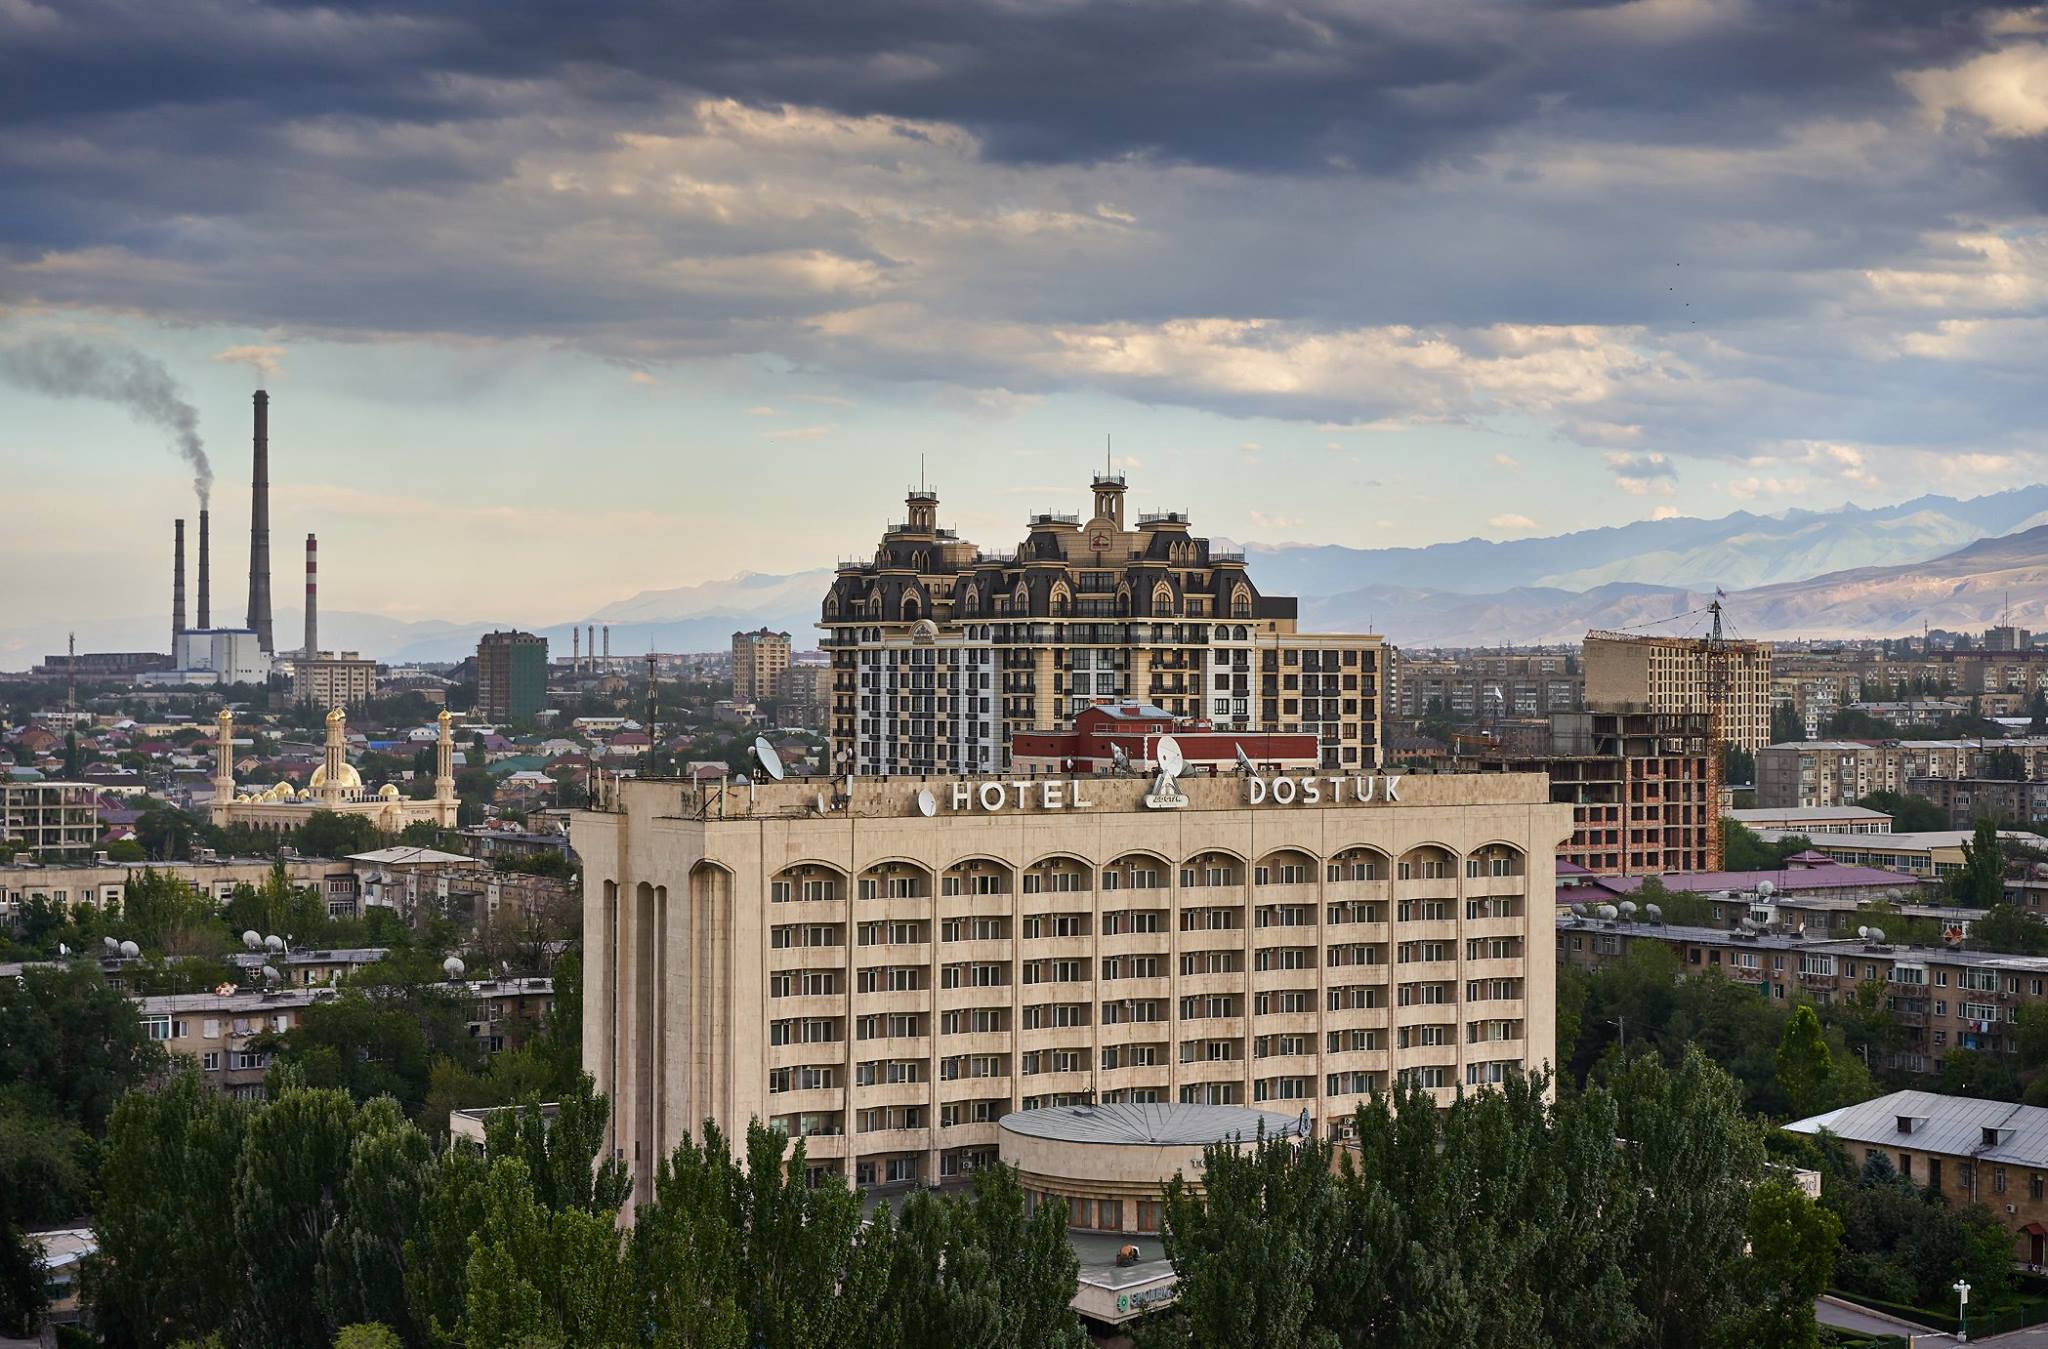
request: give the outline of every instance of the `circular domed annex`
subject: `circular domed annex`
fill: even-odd
[[[1008,1114],[999,1121],[1000,1160],[1017,1168],[1031,1206],[1053,1197],[1066,1201],[1070,1228],[1109,1232],[1150,1233],[1160,1231],[1162,1187],[1178,1173],[1198,1189],[1203,1148],[1216,1142],[1253,1146],[1260,1137],[1299,1137],[1307,1131],[1307,1117],[1227,1105],[1148,1103],[1109,1103],[1054,1107]]]

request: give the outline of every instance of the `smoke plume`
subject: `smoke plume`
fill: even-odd
[[[276,376],[285,351],[283,347],[271,345],[236,345],[216,353],[209,359],[220,363],[245,365],[255,373],[259,387],[263,387],[268,380]]]
[[[176,381],[159,361],[124,345],[50,335],[0,347],[0,379],[55,397],[84,398],[113,403],[126,409],[136,420],[165,430],[194,473],[194,485],[202,506],[209,501],[213,475],[198,429],[198,412],[184,397]]]

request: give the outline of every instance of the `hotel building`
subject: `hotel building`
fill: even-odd
[[[613,1103],[612,1142],[644,1186],[656,1160],[709,1119],[734,1136],[756,1117],[806,1139],[810,1166],[865,1184],[936,1182],[996,1157],[999,1119],[1014,1111],[1089,1102],[1229,1104],[1311,1116],[1317,1130],[1339,1131],[1366,1095],[1408,1077],[1443,1098],[1553,1058],[1555,967],[1550,950],[1556,850],[1573,821],[1540,775],[1263,775],[1187,777],[1163,794],[1155,777],[811,779],[737,787],[619,779],[571,825],[585,880],[584,1064]]]
[[[752,704],[779,699],[787,696],[791,663],[791,638],[789,633],[771,631],[765,627],[751,632],[736,632],[732,635],[731,650],[733,702],[740,704]]]
[[[1059,729],[1096,700],[1135,699],[1180,717],[1205,717],[1219,729],[1314,734],[1324,768],[1366,772],[1380,764],[1382,645],[1378,635],[1297,633],[1295,599],[1262,595],[1246,571],[1246,558],[1193,535],[1185,511],[1146,512],[1127,525],[1124,476],[1100,473],[1093,479],[1093,515],[1037,513],[1014,553],[986,553],[937,524],[938,494],[922,486],[908,494],[905,521],[887,530],[871,560],[842,563],[824,600],[820,625],[835,670],[831,730],[836,766],[861,775],[1004,771],[1016,733]]]

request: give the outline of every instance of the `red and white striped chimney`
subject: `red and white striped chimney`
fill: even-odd
[[[308,659],[318,658],[319,650],[317,636],[317,542],[315,534],[309,532],[306,538],[306,566],[304,620],[304,656]]]

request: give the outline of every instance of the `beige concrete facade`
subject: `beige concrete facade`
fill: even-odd
[[[732,637],[731,650],[733,700],[737,703],[756,703],[784,698],[788,694],[792,647],[790,634],[762,629],[749,632],[735,632]]]
[[[353,651],[341,651],[303,655],[295,659],[293,669],[293,697],[295,702],[310,703],[319,708],[359,708],[372,699],[376,692],[376,662]]]
[[[1582,646],[1586,704],[1602,708],[1641,708],[1660,713],[1712,712],[1719,701],[1722,738],[1754,753],[1769,745],[1772,690],[1772,649],[1767,643],[1729,640],[1716,649],[1707,639],[1646,636],[1612,632],[1591,632]],[[1717,700],[1714,693],[1716,663],[1725,667],[1719,677],[1724,686]]]
[[[0,782],[0,838],[20,842],[31,855],[48,860],[85,860],[98,845],[100,834],[96,791],[89,783],[47,782]]]
[[[128,880],[146,869],[178,877],[200,893],[220,902],[230,899],[236,885],[262,886],[276,865],[282,865],[294,885],[321,887],[325,895],[339,893],[338,886],[353,894],[355,879],[348,862],[314,858],[246,858],[196,862],[115,863],[54,866],[13,865],[0,867],[0,920],[13,921],[30,901],[98,908],[121,901]]]
[[[934,1182],[995,1157],[998,1119],[1014,1110],[1096,1101],[1200,1103],[1310,1112],[1323,1131],[1407,1073],[1442,1097],[1553,1058],[1555,970],[1550,950],[1557,845],[1572,832],[1571,807],[1552,803],[1541,775],[1217,777],[1184,781],[1172,808],[1146,778],[818,780],[757,785],[753,793],[664,781],[614,780],[571,830],[585,873],[585,1065],[612,1100],[613,1143],[644,1184],[656,1159],[709,1118],[734,1135],[756,1117],[807,1137],[811,1164],[863,1183]],[[931,792],[934,816],[919,811],[919,790]]]

